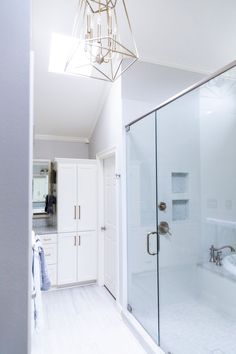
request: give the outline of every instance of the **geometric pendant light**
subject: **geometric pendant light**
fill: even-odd
[[[124,0],[79,0],[78,7],[73,30],[73,35],[74,43],[65,66],[65,72],[70,74],[89,77],[107,81],[113,82],[135,62],[138,60],[138,54],[125,2]]]

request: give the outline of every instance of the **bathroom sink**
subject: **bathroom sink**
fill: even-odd
[[[236,252],[234,253],[232,253],[224,257],[222,263],[223,266],[227,271],[236,276]]]

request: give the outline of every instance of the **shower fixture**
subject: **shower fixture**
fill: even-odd
[[[229,245],[226,245],[219,248],[216,248],[212,245],[210,248],[210,258],[209,262],[214,263],[218,266],[221,266],[222,264],[222,250],[226,249],[230,249],[231,252],[235,252],[235,248]]]

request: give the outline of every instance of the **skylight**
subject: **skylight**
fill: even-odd
[[[79,69],[79,73],[83,75],[90,76],[92,72],[92,68],[90,64],[90,61],[86,54],[84,50],[84,43],[80,42],[76,38],[69,36],[62,35],[57,33],[52,33],[51,39],[50,52],[49,64],[48,71],[52,73],[78,75],[77,66]],[[73,52],[76,64],[70,72],[65,72],[65,68],[68,60]]]

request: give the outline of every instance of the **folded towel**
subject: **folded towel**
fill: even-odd
[[[40,263],[41,277],[41,289],[42,291],[46,291],[50,289],[51,285],[51,284],[47,271],[45,256],[44,250],[41,246],[40,248],[39,255],[40,259]]]

